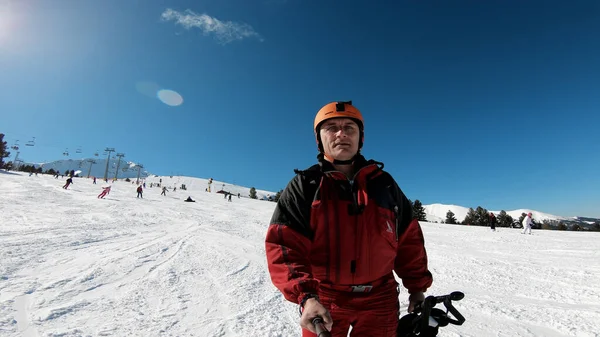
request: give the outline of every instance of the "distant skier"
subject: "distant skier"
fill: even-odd
[[[229,194],[228,199],[229,202],[233,201],[231,200],[232,196],[232,194]]]
[[[240,197],[240,193],[238,193],[237,197],[238,195],[238,200]]]
[[[532,214],[533,213],[529,212],[522,222],[523,227],[523,231],[522,234],[524,234],[528,231],[531,236],[531,226],[533,222],[532,221]]]
[[[209,192],[211,192],[211,185],[213,181],[213,178],[210,178],[208,182],[208,186],[206,191]]]
[[[189,195],[188,198],[183,201],[185,202],[195,202]]]
[[[62,187],[65,189],[69,189],[68,188],[73,182],[72,178],[70,177],[66,180],[66,184]]]
[[[93,177],[93,184],[96,184],[96,177]]]
[[[161,194],[162,195],[166,196],[167,187],[165,186],[163,186]]]
[[[103,191],[99,194],[97,198],[103,198],[108,194],[110,193],[111,187],[110,185],[106,187],[102,187]]]
[[[494,214],[490,212],[489,221],[490,223],[490,227],[492,231],[496,231],[496,218]]]
[[[143,189],[141,184],[139,187],[138,185],[137,192],[137,198],[143,198]]]

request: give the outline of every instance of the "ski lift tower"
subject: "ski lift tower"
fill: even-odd
[[[91,173],[92,165],[96,163],[96,161],[92,159],[89,159],[87,160],[90,164],[87,176],[87,178],[89,178]]]
[[[14,164],[13,170],[17,170],[21,164],[22,162],[23,164],[23,160],[19,159],[13,162],[13,166]]]
[[[108,176],[108,172],[110,157],[111,152],[113,152],[116,150],[113,148],[106,148],[105,151],[108,155],[105,172],[104,176],[104,180],[107,181]]]
[[[141,164],[136,164],[136,166],[138,169],[138,173],[136,183],[137,184],[139,185],[139,179],[142,167],[143,168],[145,167]]]
[[[121,158],[125,156],[125,154],[123,153],[117,153],[116,156],[119,157],[119,158],[116,170],[115,171],[115,175],[114,179],[116,180],[118,179],[118,175],[120,164]]]
[[[16,170],[18,166],[17,167],[18,161],[18,157],[20,153],[19,150],[19,143],[18,145],[19,140],[16,140],[15,144],[10,148],[17,152],[16,153],[15,157],[13,161],[13,165],[12,169]]]

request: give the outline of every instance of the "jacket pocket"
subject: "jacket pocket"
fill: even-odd
[[[378,233],[381,237],[385,238],[385,240],[394,250],[394,254],[397,247],[398,235],[397,230],[398,232],[397,224],[396,226],[397,220],[395,214],[391,211],[386,209],[384,210],[380,209],[378,214],[377,223]]]

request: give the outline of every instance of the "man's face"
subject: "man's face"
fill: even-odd
[[[346,118],[334,118],[324,122],[319,130],[322,144],[325,155],[337,160],[350,160],[357,154],[360,135],[360,131],[358,126],[352,119]]]

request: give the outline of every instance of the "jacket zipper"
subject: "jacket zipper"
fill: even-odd
[[[355,210],[358,210],[357,194],[354,193],[354,182],[357,176],[361,171],[372,165],[368,165],[358,170],[353,176],[351,180],[342,172],[337,170],[333,170],[324,172],[325,173],[332,173],[337,172],[343,175],[350,186],[350,191],[352,195],[353,205]],[[359,221],[357,213],[356,217],[355,228],[355,257],[350,263],[350,270],[352,277],[353,284],[355,281],[355,274],[356,270],[357,256],[359,251],[359,247],[357,243],[358,237]],[[339,236],[338,239],[338,266],[341,252],[339,250],[340,247],[339,242]],[[337,278],[339,281],[339,270],[338,268]],[[396,227],[398,226],[396,220]]]
[[[358,214],[355,215],[356,219],[354,224],[355,226],[355,251],[354,258],[351,262],[351,269],[350,269],[352,277],[352,283],[355,283],[356,270],[356,266],[358,258],[359,258],[358,254],[359,250],[359,223]],[[354,193],[354,180],[349,181],[350,185],[350,191],[352,195],[354,211],[358,210],[358,204],[356,195]]]

